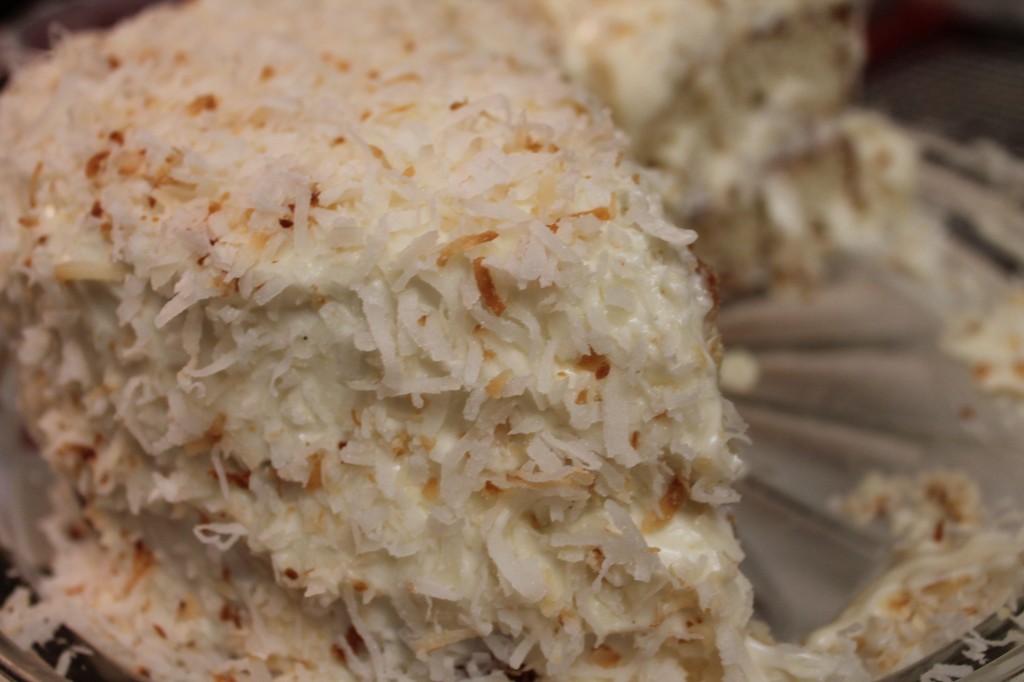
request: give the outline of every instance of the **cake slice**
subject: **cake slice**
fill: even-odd
[[[861,674],[848,660],[779,650],[750,636],[751,590],[737,569],[741,554],[725,511],[740,464],[728,445],[740,427],[716,383],[715,293],[689,247],[695,235],[666,221],[649,182],[606,113],[584,90],[565,83],[539,47],[520,61],[478,47],[489,36],[509,43],[507,6],[457,2],[304,2],[300,9],[269,1],[202,0],[153,10],[107,34],[68,37],[51,56],[18,73],[0,102],[0,256],[4,318],[15,360],[24,419],[63,486],[52,531],[62,552],[47,590],[50,603],[75,605],[75,623],[96,641],[114,641],[129,667],[156,678],[444,680],[810,679]]]

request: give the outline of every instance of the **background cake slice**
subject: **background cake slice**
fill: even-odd
[[[674,219],[699,231],[696,252],[719,271],[725,293],[761,288],[806,288],[821,278],[831,252],[850,249],[907,261],[907,267],[917,267],[927,254],[906,255],[908,241],[917,249],[925,247],[915,224],[921,220],[913,205],[916,150],[892,125],[878,117],[848,110],[863,64],[862,29],[857,3],[841,0],[692,2],[604,0],[600,2],[536,0],[553,34],[552,48],[568,74],[597,93],[613,111],[616,121],[630,136],[632,150],[641,162],[662,172],[661,192]]]

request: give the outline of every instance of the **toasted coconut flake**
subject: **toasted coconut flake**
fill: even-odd
[[[579,358],[577,365],[580,369],[593,373],[596,379],[600,380],[607,377],[611,369],[607,356],[597,353],[591,348],[587,354]]]
[[[85,173],[86,177],[91,179],[96,177],[103,169],[110,154],[110,150],[103,150],[96,153],[87,160],[85,167]]]
[[[499,236],[498,232],[492,230],[488,230],[483,232],[460,237],[445,245],[441,249],[436,262],[438,266],[444,267],[452,256],[463,253],[477,246],[494,240]]]
[[[474,277],[485,307],[496,316],[501,316],[505,311],[506,307],[505,303],[498,293],[491,276],[490,270],[483,263],[483,258],[478,258],[473,261]]]
[[[218,98],[214,95],[209,93],[198,96],[189,103],[186,108],[187,113],[192,116],[196,116],[205,111],[213,111],[217,109],[218,105]]]

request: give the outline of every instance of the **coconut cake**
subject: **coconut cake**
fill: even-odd
[[[816,656],[759,641],[747,631],[752,598],[726,511],[740,465],[729,444],[742,428],[716,386],[715,292],[689,246],[695,235],[666,221],[647,172],[629,158],[627,141],[591,94],[567,83],[539,45],[522,60],[479,46],[517,21],[505,6],[459,2],[307,2],[298,10],[274,2],[202,1],[155,9],[107,33],[67,37],[50,56],[18,73],[0,103],[3,314],[18,374],[21,409],[41,452],[64,483],[50,531],[62,553],[49,596],[79,606],[78,628],[117,651],[139,675],[162,679],[206,673],[211,679],[820,679],[824,670],[859,680],[857,666],[841,656]],[[82,581],[83,565],[108,579]]]

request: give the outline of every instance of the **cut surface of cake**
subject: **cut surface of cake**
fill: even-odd
[[[49,596],[79,609],[78,627],[124,654],[127,664],[161,680],[201,670],[215,679],[862,679],[855,662],[758,642],[748,633],[751,593],[737,566],[742,557],[725,511],[740,464],[728,445],[740,427],[716,384],[715,295],[689,246],[694,235],[666,221],[645,172],[629,158],[625,139],[586,91],[567,85],[539,47],[521,61],[479,45],[514,41],[501,27],[515,25],[505,4],[305,1],[299,10],[281,3],[202,0],[154,10],[106,34],[69,37],[49,57],[18,73],[0,102],[0,247],[5,321],[17,367],[21,408],[41,451],[61,479],[51,533],[62,552]]]

